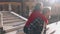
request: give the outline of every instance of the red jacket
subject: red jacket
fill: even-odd
[[[28,19],[28,20],[25,25],[25,26],[29,27],[29,24],[32,23],[33,20],[37,17],[38,17],[42,18],[43,22],[44,20],[46,24],[48,23],[48,19],[42,14],[41,15],[40,11],[36,10],[33,12],[32,13]]]

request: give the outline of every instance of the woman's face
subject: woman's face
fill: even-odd
[[[47,12],[45,15],[49,20],[51,17],[51,11],[50,10],[48,11]]]

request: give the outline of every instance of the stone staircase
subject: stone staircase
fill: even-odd
[[[6,11],[7,12],[1,12],[3,15],[3,24],[4,30],[7,30],[18,27],[18,26],[21,27],[19,26],[24,26],[25,22],[24,20],[16,16],[11,13]],[[25,34],[23,32],[23,28],[19,29],[5,34],[18,34],[16,33],[21,34]],[[18,31],[19,31],[19,32],[18,33]]]

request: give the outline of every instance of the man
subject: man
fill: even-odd
[[[42,9],[43,5],[41,3],[37,3],[34,10],[28,19],[28,20],[24,27],[24,32],[27,34],[47,34],[43,32],[46,30],[42,30],[47,26],[45,26],[45,22],[47,24],[48,23],[48,19],[42,14]]]

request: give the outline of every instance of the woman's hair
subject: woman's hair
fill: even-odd
[[[44,7],[42,13],[43,14],[45,14],[49,11],[51,11],[51,8],[47,7]]]

